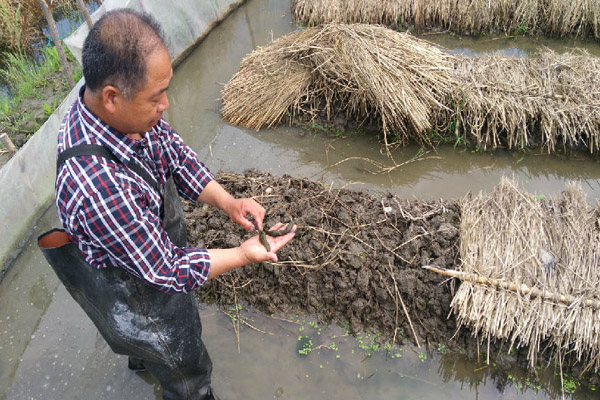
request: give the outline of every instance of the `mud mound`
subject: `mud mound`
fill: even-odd
[[[295,219],[298,227],[295,239],[278,253],[280,262],[255,264],[238,269],[209,282],[197,294],[201,302],[227,304],[245,302],[266,313],[306,313],[316,315],[324,321],[347,325],[352,332],[368,331],[380,333],[384,341],[446,343],[456,332],[456,319],[450,315],[451,283],[446,278],[422,269],[422,265],[431,264],[452,268],[458,260],[458,243],[459,209],[457,203],[442,200],[426,202],[401,199],[388,194],[377,196],[358,191],[325,188],[322,184],[286,176],[280,178],[251,171],[243,175],[224,173],[217,176],[218,181],[235,197],[253,197],[267,209],[266,226]],[[212,207],[187,203],[185,207],[189,245],[213,248],[237,246],[249,233],[231,222],[225,214]]]

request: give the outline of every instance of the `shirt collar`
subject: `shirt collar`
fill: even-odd
[[[146,134],[141,135],[145,138],[141,140],[135,140],[120,132],[105,123],[88,108],[83,101],[83,97],[85,89],[85,84],[80,89],[76,106],[81,116],[81,120],[84,127],[83,131],[87,134],[84,142],[101,144],[107,148],[123,163],[127,165],[135,153],[143,146],[146,141]]]

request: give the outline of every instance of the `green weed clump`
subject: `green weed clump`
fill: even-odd
[[[0,70],[0,80],[5,81],[11,90],[11,94],[0,94],[0,124],[19,148],[41,125],[56,108],[71,89],[61,73],[61,65],[56,47],[43,47],[41,51],[40,63],[22,52],[10,53],[6,52],[2,54],[4,68]],[[66,46],[65,52],[72,68],[74,81],[78,81],[82,75],[81,67],[76,61]]]

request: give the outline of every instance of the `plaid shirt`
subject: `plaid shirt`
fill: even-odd
[[[100,144],[106,147],[119,159],[119,163],[95,156],[80,156],[67,159],[58,169],[55,190],[58,213],[64,228],[82,252],[89,264],[97,268],[116,266],[122,267],[159,290],[169,293],[189,292],[197,288],[207,280],[210,269],[210,257],[205,249],[186,247],[175,247],[160,224],[161,197],[147,182],[126,167],[129,160],[133,159],[155,178],[162,190],[167,180],[172,174],[180,196],[194,202],[202,190],[213,179],[213,175],[198,159],[194,151],[184,144],[180,136],[162,119],[149,131],[143,134],[143,139],[135,140],[115,130],[104,123],[86,107],[83,101],[84,86],[64,119],[59,131],[58,152],[80,144]]]

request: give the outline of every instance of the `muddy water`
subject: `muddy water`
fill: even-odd
[[[487,54],[494,52],[500,52],[507,55],[524,57],[545,48],[561,53],[568,51],[574,48],[584,49],[594,56],[600,56],[600,42],[589,39],[582,39],[570,38],[558,39],[542,37],[536,38],[524,36],[516,36],[492,35],[480,37],[473,37],[443,34],[424,34],[419,37],[437,44],[449,50],[454,53],[464,53],[468,55]]]
[[[167,117],[213,171],[228,170],[239,173],[250,168],[279,175],[287,174],[319,180],[336,187],[389,191],[408,198],[461,198],[470,192],[489,191],[505,176],[516,177],[528,191],[547,196],[557,195],[569,181],[581,184],[592,205],[600,195],[600,164],[586,153],[548,155],[538,151],[524,153],[499,150],[489,153],[472,152],[462,147],[449,145],[423,155],[417,147],[411,146],[393,151],[393,160],[382,154],[380,144],[374,135],[349,132],[335,134],[283,127],[253,131],[222,123],[219,112],[219,98],[222,87],[238,69],[242,58],[256,47],[268,44],[270,40],[297,29],[289,12],[289,1],[250,0],[210,34],[208,38],[178,68],[169,90],[171,105]],[[253,326],[270,333],[260,333],[242,325],[240,335],[241,354],[237,353],[237,343],[231,319],[215,310],[214,323],[206,321],[206,331],[216,330],[211,348],[217,373],[227,382],[224,395],[235,399],[242,392],[249,398],[379,398],[472,398],[484,399],[503,398],[548,399],[560,396],[560,381],[551,374],[535,383],[527,378],[525,371],[515,367],[510,355],[503,355],[503,366],[486,365],[482,360],[469,360],[462,354],[446,353],[443,348],[425,350],[409,347],[387,351],[373,351],[368,338],[352,339],[335,327],[325,329],[309,325],[300,317],[285,322],[259,314],[250,314]],[[529,38],[483,38],[478,40],[445,35],[429,35],[425,38],[454,51],[475,55],[499,50],[509,55],[526,56],[544,45],[561,52],[575,46],[585,48],[593,54],[600,55],[598,43],[575,40],[533,40]],[[595,398],[595,391],[579,387],[572,398],[580,399]],[[314,351],[299,354],[309,340]],[[382,167],[389,168],[389,173],[382,173]]]
[[[567,156],[543,154],[537,150],[526,154],[499,150],[493,153],[472,153],[460,147],[446,146],[410,162],[420,151],[415,147],[402,148],[392,153],[396,164],[404,164],[383,175],[372,161],[379,163],[386,167],[394,167],[394,162],[381,154],[381,146],[374,135],[347,132],[344,136],[279,127],[256,132],[222,123],[219,112],[220,89],[238,69],[242,58],[255,47],[268,44],[270,40],[296,29],[286,2],[262,0],[251,0],[214,31],[209,36],[195,52],[179,66],[169,91],[171,107],[167,115],[170,121],[199,153],[211,168],[216,170],[225,169],[238,172],[251,168],[280,175],[287,173],[323,180],[334,185],[388,190],[404,196],[424,199],[439,198],[459,198],[470,192],[492,189],[502,176],[516,176],[528,190],[549,196],[560,192],[567,181],[578,181],[583,187],[592,203],[600,192],[600,164],[584,153]],[[491,50],[501,50],[524,55],[543,46],[549,46],[560,52],[576,44],[600,55],[600,46],[593,42],[566,40],[496,39],[484,38],[480,40],[444,35],[431,35],[426,38],[457,51],[467,51],[478,54]]]

